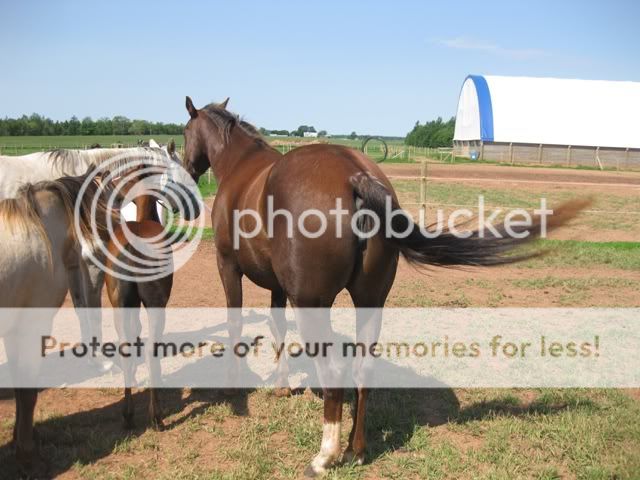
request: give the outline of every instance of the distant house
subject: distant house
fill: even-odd
[[[268,136],[273,137],[287,137],[287,135],[278,133],[274,133],[270,132],[268,135]]]
[[[318,133],[314,131],[315,132],[304,132],[303,135],[306,138],[313,138],[318,137]]]

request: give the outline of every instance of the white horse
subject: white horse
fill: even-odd
[[[53,317],[63,302],[68,290],[78,287],[73,280],[82,266],[79,262],[81,249],[74,226],[74,210],[84,182],[89,172],[85,175],[25,185],[15,193],[16,197],[0,201],[0,308],[4,309],[0,318],[0,337],[4,337],[4,343],[14,386],[34,387],[42,357],[32,339],[50,334]],[[33,432],[33,414],[37,397],[36,388],[16,388],[16,419],[14,434],[18,464],[27,473],[39,475],[44,465],[38,454]],[[95,177],[88,185],[78,204],[78,225],[85,238],[90,240],[92,216],[99,225],[105,225],[107,211],[100,197],[91,215],[92,201],[100,191],[101,177]],[[106,235],[105,228],[98,227],[99,236]],[[95,248],[95,242],[84,247]],[[25,308],[39,308],[35,310],[24,311]]]
[[[180,160],[175,149],[175,144],[172,140],[167,146],[162,147],[152,139],[149,143],[151,147],[140,147],[116,149],[103,148],[86,150],[58,150],[46,152],[39,152],[21,156],[14,156],[0,155],[0,200],[8,198],[14,198],[22,185],[47,180],[53,180],[65,176],[75,176],[82,175],[91,166],[96,166],[117,157],[125,163],[129,159],[136,159],[156,156],[180,164]]]
[[[185,199],[183,194],[180,200],[191,205],[164,205],[176,212],[180,212],[186,220],[197,218],[201,210],[195,192],[197,188],[180,167],[181,162],[176,152],[175,144],[172,140],[167,146],[161,147],[152,139],[149,147],[141,147],[117,149],[61,150],[37,153],[21,156],[0,156],[0,200],[15,197],[23,184],[47,180],[52,180],[64,176],[80,175],[92,166],[109,165],[110,169],[117,168],[124,174],[129,165],[140,166],[140,160],[145,164],[166,167],[165,187],[188,193],[189,199]],[[104,273],[97,265],[85,258],[79,258],[78,263],[79,267],[75,275],[70,276],[69,281],[73,286],[71,293],[73,302],[79,313],[83,341],[89,341],[94,337],[101,342],[101,295],[104,282]],[[135,206],[126,208],[130,210],[124,220],[135,219]],[[100,366],[106,369],[112,365],[108,362]]]

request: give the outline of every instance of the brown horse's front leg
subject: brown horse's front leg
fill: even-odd
[[[155,388],[150,388],[149,391],[150,398],[149,401],[149,415],[151,427],[155,430],[161,431],[164,427],[162,416],[161,408],[159,404],[159,390]]]
[[[242,297],[242,274],[236,263],[231,259],[226,258],[219,254],[217,258],[219,272],[224,288],[227,304],[227,320],[231,354],[231,359],[227,373],[226,386],[223,392],[230,395],[235,394],[235,388],[237,385],[240,366],[240,359],[237,355],[233,355],[234,349],[240,340],[242,331],[242,319],[241,310],[243,298]]]
[[[304,474],[308,477],[314,477],[326,473],[327,469],[334,465],[339,459],[341,451],[340,445],[342,413],[342,409],[344,390],[333,388],[323,390],[324,396],[324,410],[323,433],[320,451],[306,469]]]
[[[33,425],[34,421],[34,412],[38,394],[38,390],[33,388],[15,390],[16,404],[16,423],[15,430],[16,460],[21,471],[28,477],[36,477],[45,476],[47,469],[47,465],[39,455],[37,441]]]
[[[286,319],[284,310],[286,306],[287,300],[285,292],[281,290],[271,292],[271,305],[270,328],[271,332],[274,337],[277,350],[279,352],[276,383],[275,396],[280,397],[291,396],[291,390],[288,380],[289,370],[284,345],[287,329]]]
[[[134,417],[134,413],[135,409],[133,400],[132,395],[132,391],[130,387],[125,387],[124,392],[123,418],[123,425],[125,429],[129,430],[135,427]]]

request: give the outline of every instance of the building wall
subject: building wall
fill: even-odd
[[[582,166],[599,168],[596,154],[604,168],[632,170],[640,170],[640,149],[599,148],[591,147],[569,147],[565,145],[553,145],[517,144],[471,141],[454,141],[454,152],[456,156],[470,157],[471,151],[476,150],[483,160],[510,164],[537,165]]]

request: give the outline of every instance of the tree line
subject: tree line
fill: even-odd
[[[94,120],[90,117],[86,117],[81,120],[74,116],[70,120],[56,121],[35,113],[29,116],[25,115],[19,118],[0,118],[0,136],[15,136],[104,135],[145,135],[158,134],[181,135],[184,129],[184,124],[154,122],[136,119],[132,120],[124,116],[104,117]],[[413,146],[428,147],[447,147],[452,145],[455,125],[455,117],[445,122],[439,117],[422,125],[418,120],[414,127],[405,138],[405,144]],[[289,135],[302,137],[305,132],[316,132],[313,126],[302,125],[292,131],[282,130],[273,130],[259,129],[264,134]],[[326,136],[327,132],[323,130],[317,133],[319,137]],[[358,138],[357,134],[353,131],[349,138]]]
[[[182,135],[184,128],[183,124],[152,122],[137,119],[131,120],[124,116],[104,117],[94,120],[90,117],[86,117],[81,120],[74,116],[70,120],[56,121],[35,113],[29,116],[25,115],[19,118],[8,118],[0,119],[0,136],[40,136],[45,135],[49,136],[72,135],[136,135],[167,134]]]
[[[417,121],[412,131],[408,133],[405,139],[405,144],[413,146],[426,147],[451,147],[453,140],[455,125],[455,118],[452,118],[445,123],[440,116],[436,120],[430,121],[423,124]]]

